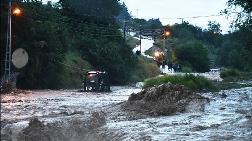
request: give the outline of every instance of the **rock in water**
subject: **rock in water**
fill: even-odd
[[[194,93],[190,90],[182,85],[176,85],[169,83],[165,84],[163,84],[156,87],[152,87],[144,90],[136,94],[135,93],[131,94],[131,95],[126,103],[125,102],[124,108],[127,110],[140,113],[143,114],[152,116],[165,115],[170,115],[174,114],[178,112],[183,112],[188,109],[188,107],[192,108],[193,107],[196,109],[204,110],[204,105],[208,100],[208,99],[204,97]],[[192,106],[188,104],[192,104],[197,106]],[[190,112],[194,110],[189,108]]]

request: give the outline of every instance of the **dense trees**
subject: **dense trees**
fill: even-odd
[[[119,18],[119,22],[122,22],[131,20],[132,18],[129,12],[127,7],[124,2],[120,5],[120,12],[118,16],[117,17],[118,20]]]
[[[12,26],[13,30],[12,35],[12,49],[23,48],[28,51],[29,57],[29,62],[25,68],[19,71],[18,86],[22,87],[31,88],[54,88],[59,87],[60,77],[62,66],[53,62],[55,60],[62,61],[67,48],[64,42],[65,40],[65,32],[64,25],[57,21],[59,14],[55,12],[53,8],[49,5],[42,6],[42,3],[38,2],[32,2],[28,3],[14,3],[22,7],[24,14],[21,16],[13,16],[13,21]],[[1,20],[3,23],[7,20]],[[8,3],[4,3],[5,5]]]
[[[183,68],[187,69],[186,71],[190,70],[200,72],[204,72],[209,71],[210,67],[214,67],[215,66],[215,62],[216,50],[221,47],[222,40],[221,42],[222,36],[220,33],[217,34],[213,32],[214,31],[209,29],[207,30],[203,30],[199,27],[194,26],[190,24],[187,22],[182,22],[184,23],[172,25],[170,28],[171,28],[172,36],[169,37],[166,41],[166,48],[168,51],[168,62],[178,63],[182,65]],[[214,22],[209,22],[215,24],[217,24]]]
[[[179,63],[183,65],[191,68],[195,71],[200,72],[205,72],[209,71],[210,67],[208,56],[208,52],[206,48],[201,44],[196,42],[187,42],[180,45],[176,48],[176,53]]]
[[[243,8],[243,12],[250,13],[252,10],[252,1],[250,0],[228,0],[229,7],[230,6],[239,6]]]
[[[241,70],[250,71],[252,70],[252,40],[252,21],[251,17],[252,7],[252,2],[249,0],[230,0],[228,1],[229,7],[229,11],[227,12],[231,12],[233,11],[235,6],[239,7],[243,10],[239,13],[238,12],[237,18],[234,22],[233,24],[236,29],[233,33],[229,33],[231,34],[225,36],[224,42],[222,45],[222,47],[219,52],[218,59],[218,63],[223,66],[229,67],[236,68]]]
[[[139,30],[138,29],[148,30],[161,28],[163,26],[160,21],[159,19],[150,19],[148,20],[135,18],[133,19],[132,20],[129,25],[131,28]]]
[[[118,16],[120,8],[124,5],[120,5],[117,0],[88,1],[81,3],[81,1],[65,1],[61,0],[61,4],[65,5],[69,4],[70,7],[63,8],[63,15],[69,11],[75,11],[75,17],[69,17],[72,21],[76,21],[72,27],[75,32],[74,39],[78,39],[76,42],[78,43],[74,49],[80,52],[82,58],[90,62],[96,69],[101,70],[107,71],[110,76],[112,83],[124,83],[128,81],[130,77],[128,77],[137,61],[129,47],[125,44],[123,39],[122,34],[119,30],[119,25],[115,23],[117,23]],[[93,12],[92,11],[87,11],[87,9],[92,9],[97,9]],[[84,4],[86,6],[80,6]],[[85,7],[85,10],[81,9]],[[107,3],[104,5],[102,4]]]
[[[122,35],[116,20],[119,13],[121,4],[116,0],[104,0],[96,1],[86,0],[85,2],[78,0],[71,1],[65,0],[60,0],[59,3],[53,5],[49,3],[45,5],[38,1],[17,2],[16,4],[22,7],[24,14],[23,16],[13,18],[13,49],[21,47],[28,51],[29,56],[29,60],[28,64],[24,69],[18,70],[19,74],[17,84],[18,88],[27,88],[31,89],[38,88],[54,88],[69,87],[72,82],[65,82],[74,80],[65,77],[75,78],[80,81],[74,81],[75,87],[81,86],[82,75],[91,68],[101,70],[107,71],[111,77],[111,82],[119,84],[127,82],[130,77],[128,77],[137,61],[137,60],[133,53],[124,42]],[[6,18],[7,6],[7,0],[0,6],[6,8],[1,11],[1,25],[5,27],[6,23],[2,18]],[[4,36],[1,36],[1,46],[4,46]],[[2,35],[6,34],[6,31],[1,30]],[[1,53],[5,52],[3,48],[1,48]],[[4,55],[1,54],[1,61]],[[90,63],[85,63],[87,61]]]
[[[79,0],[61,0],[55,4],[50,3],[44,4],[40,1],[26,1],[16,2],[13,4],[22,7],[24,14],[17,17],[13,16],[13,50],[21,47],[27,50],[29,55],[29,63],[25,68],[18,70],[19,74],[17,85],[22,88],[54,88],[67,87],[70,85],[76,86],[81,84],[81,78],[84,72],[91,69],[103,70],[108,72],[112,83],[120,84],[128,82],[133,76],[135,81],[146,76],[135,76],[142,73],[140,72],[133,74],[136,69],[141,70],[143,65],[146,68],[156,69],[149,61],[147,66],[143,60],[140,62],[125,42],[120,28],[126,23],[128,27],[137,30],[142,30],[142,34],[153,34],[152,29],[164,29],[159,19],[132,19],[125,4],[118,1],[120,0],[87,0],[83,1]],[[242,70],[252,70],[252,24],[251,16],[252,6],[250,0],[228,0],[229,9],[232,13],[233,6],[240,6],[243,14],[238,14],[238,20],[234,21],[236,29],[234,32],[224,35],[221,34],[221,28],[219,24],[213,21],[209,22],[209,28],[205,30],[185,22],[171,26],[172,36],[166,40],[166,47],[174,50],[173,56],[174,60],[186,67],[190,67],[192,70],[201,72],[208,71],[211,62],[212,67],[216,65],[236,68]],[[7,15],[8,5],[7,0],[1,1],[1,63],[0,70],[3,75],[3,64],[6,40],[6,35]],[[69,77],[73,78],[72,81]]]

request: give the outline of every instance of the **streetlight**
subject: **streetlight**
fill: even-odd
[[[166,30],[164,30],[164,33],[163,38],[164,36],[163,41],[163,47],[165,50],[165,39],[171,35],[171,32]]]
[[[165,31],[165,37],[167,37],[171,35],[170,31]]]
[[[17,7],[15,8],[14,9],[12,12],[13,15],[18,16],[22,14],[20,13],[22,13],[20,8]]]
[[[11,59],[12,53],[11,55],[12,51],[12,14],[16,16],[22,15],[20,14],[22,13],[20,8],[15,7],[12,12],[12,0],[9,0],[8,12],[8,16],[7,33],[7,38],[6,47],[5,62],[4,79],[5,82],[3,83],[11,84],[11,63],[12,57]]]
[[[165,43],[166,45],[166,38],[167,38],[172,35],[171,34],[169,27],[165,27],[163,35],[163,49],[166,50],[165,47],[166,47]],[[163,61],[162,67],[165,68],[165,61]],[[165,58],[164,57],[164,59],[165,59]]]

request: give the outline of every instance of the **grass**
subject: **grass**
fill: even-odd
[[[185,76],[179,75],[168,75],[146,79],[144,82],[144,88],[155,86],[169,82],[173,84],[178,84],[183,85],[196,92],[208,91],[213,92],[230,89],[236,89],[244,87],[252,87],[252,83],[248,83],[245,81],[251,81],[252,79],[252,72],[242,72],[235,70],[226,70],[221,73],[221,74],[224,79],[224,81],[218,82],[209,80],[201,76],[195,76],[191,74],[183,75]],[[243,83],[238,83],[240,82],[245,82]]]
[[[166,83],[170,82],[170,83],[174,84],[178,84],[183,85],[194,91],[203,91],[207,90],[209,91],[213,91],[216,89],[211,80],[209,80],[201,76],[196,76],[189,74],[187,74],[183,76],[181,75],[167,75],[159,77],[157,77],[145,80],[144,82],[144,86],[145,88],[148,87],[155,86]]]

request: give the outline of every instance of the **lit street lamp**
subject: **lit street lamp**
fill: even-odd
[[[166,29],[166,28],[164,29],[164,33],[163,33],[163,48],[164,50],[167,50],[165,49],[166,45],[165,45],[166,44],[166,38],[167,38],[171,36],[171,32],[169,31],[169,29]],[[165,60],[163,62],[162,66],[164,68],[165,67]],[[164,58],[165,59],[165,58]]]
[[[165,50],[165,39],[171,35],[171,32],[169,31],[164,30],[164,33],[163,38],[164,36],[163,41],[163,47]]]
[[[4,78],[4,83],[11,84],[11,63],[12,57],[11,59],[12,53],[11,55],[12,51],[12,14],[16,16],[22,15],[20,14],[22,13],[21,10],[18,8],[14,8],[12,12],[12,0],[9,0],[8,12],[8,16],[7,33],[7,38],[5,54],[5,61]]]
[[[165,37],[171,36],[169,35],[172,34],[168,31],[165,31]]]
[[[17,16],[21,15],[21,10],[17,7],[15,8],[14,9],[12,13],[13,13],[13,15]]]

